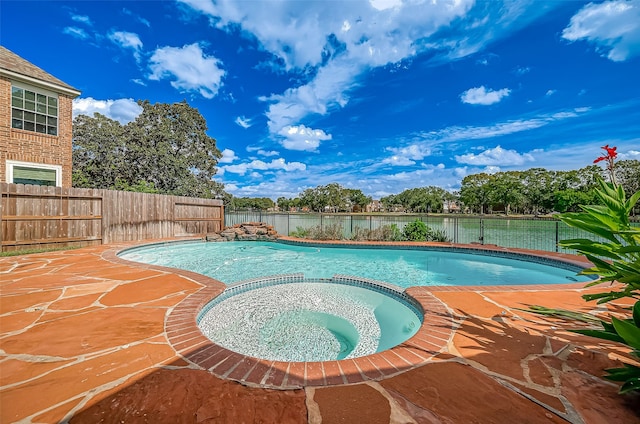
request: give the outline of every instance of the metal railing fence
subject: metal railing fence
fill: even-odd
[[[486,244],[493,244],[498,246],[558,252],[570,252],[557,246],[560,240],[578,238],[594,238],[590,234],[569,226],[555,218],[504,217],[453,215],[412,214],[349,214],[307,213],[278,213],[258,211],[235,211],[225,210],[225,225],[230,226],[244,222],[264,222],[273,226],[278,233],[287,235],[314,227],[341,226],[343,239],[351,239],[358,229],[373,230],[385,226],[395,225],[401,232],[407,224],[416,220],[422,221],[430,228],[443,231],[451,242],[465,244],[473,243]],[[640,226],[638,222],[633,226]]]

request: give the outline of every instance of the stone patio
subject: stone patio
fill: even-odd
[[[618,386],[602,378],[603,370],[631,360],[622,346],[566,332],[572,326],[557,319],[537,316],[520,310],[534,304],[587,312],[618,313],[625,302],[603,306],[584,302],[580,295],[603,288],[584,289],[583,285],[500,287],[424,287],[408,289],[426,308],[425,322],[416,337],[389,351],[353,360],[309,363],[288,363],[258,360],[227,351],[204,338],[195,327],[195,311],[225,288],[220,282],[193,273],[127,262],[116,258],[116,252],[129,245],[117,244],[0,259],[0,422],[50,423],[450,423],[640,423],[640,395],[618,396]]]

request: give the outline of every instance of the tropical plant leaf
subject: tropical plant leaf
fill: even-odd
[[[568,225],[585,231],[594,234],[603,238],[619,244],[619,240],[615,236],[609,228],[603,227],[600,223],[593,220],[588,220],[594,222],[588,222],[584,219],[573,218],[567,217],[561,217],[561,220]]]
[[[632,391],[636,391],[640,390],[640,377],[634,377],[636,378],[632,378],[623,384],[619,391],[619,394],[624,394]]]
[[[616,368],[605,369],[605,371],[610,374],[606,378],[615,381],[624,381],[630,378],[640,378],[640,368],[630,364],[624,364],[624,367]]]
[[[584,335],[601,339],[606,340],[612,341],[624,344],[625,340],[616,333],[607,332],[607,331],[588,329],[575,329],[569,331]]]
[[[559,309],[547,308],[543,306],[535,305],[531,305],[528,309],[516,308],[515,309],[536,314],[545,315],[574,320],[593,323],[595,322],[600,323],[603,321],[591,315],[568,310],[563,309]]]
[[[622,292],[618,291],[612,291],[610,292],[603,293],[585,294],[581,297],[587,301],[599,300],[597,303],[599,304],[608,302],[609,301],[626,297],[629,295],[623,291]]]
[[[635,245],[631,245],[629,246],[624,246],[618,249],[618,253],[624,254],[633,253],[640,253],[640,246]]]
[[[634,194],[627,200],[626,205],[627,214],[630,214],[635,205],[637,204],[640,199],[640,191],[639,191]]]
[[[640,328],[633,323],[629,321],[617,319],[616,317],[612,317],[612,323],[618,335],[624,339],[624,342],[635,349],[640,350]]]

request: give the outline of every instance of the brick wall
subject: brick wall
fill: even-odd
[[[51,136],[30,131],[11,129],[11,80],[0,76],[0,182],[6,182],[6,160],[12,160],[62,166],[62,187],[72,187],[72,97],[62,94],[58,96],[58,136]]]

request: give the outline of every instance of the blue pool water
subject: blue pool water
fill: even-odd
[[[433,249],[355,248],[320,246],[304,246],[270,242],[247,241],[222,243],[200,242],[168,243],[135,248],[124,251],[119,256],[128,260],[183,269],[206,275],[228,284],[261,277],[280,274],[303,273],[306,278],[330,278],[337,274],[351,275],[386,282],[400,287],[442,285],[506,285],[553,284],[590,281],[590,277],[577,275],[578,269],[525,260],[517,257],[503,257],[483,254],[479,252],[442,250]]]
[[[204,307],[197,317],[198,326],[205,335],[216,343],[236,352],[265,359],[283,361],[322,361],[354,358],[386,350],[403,342],[415,334],[421,325],[422,318],[416,309],[390,291],[383,293],[362,281],[359,286],[327,280],[306,280],[301,278],[296,282],[287,282],[255,287],[230,293],[224,293]]]

